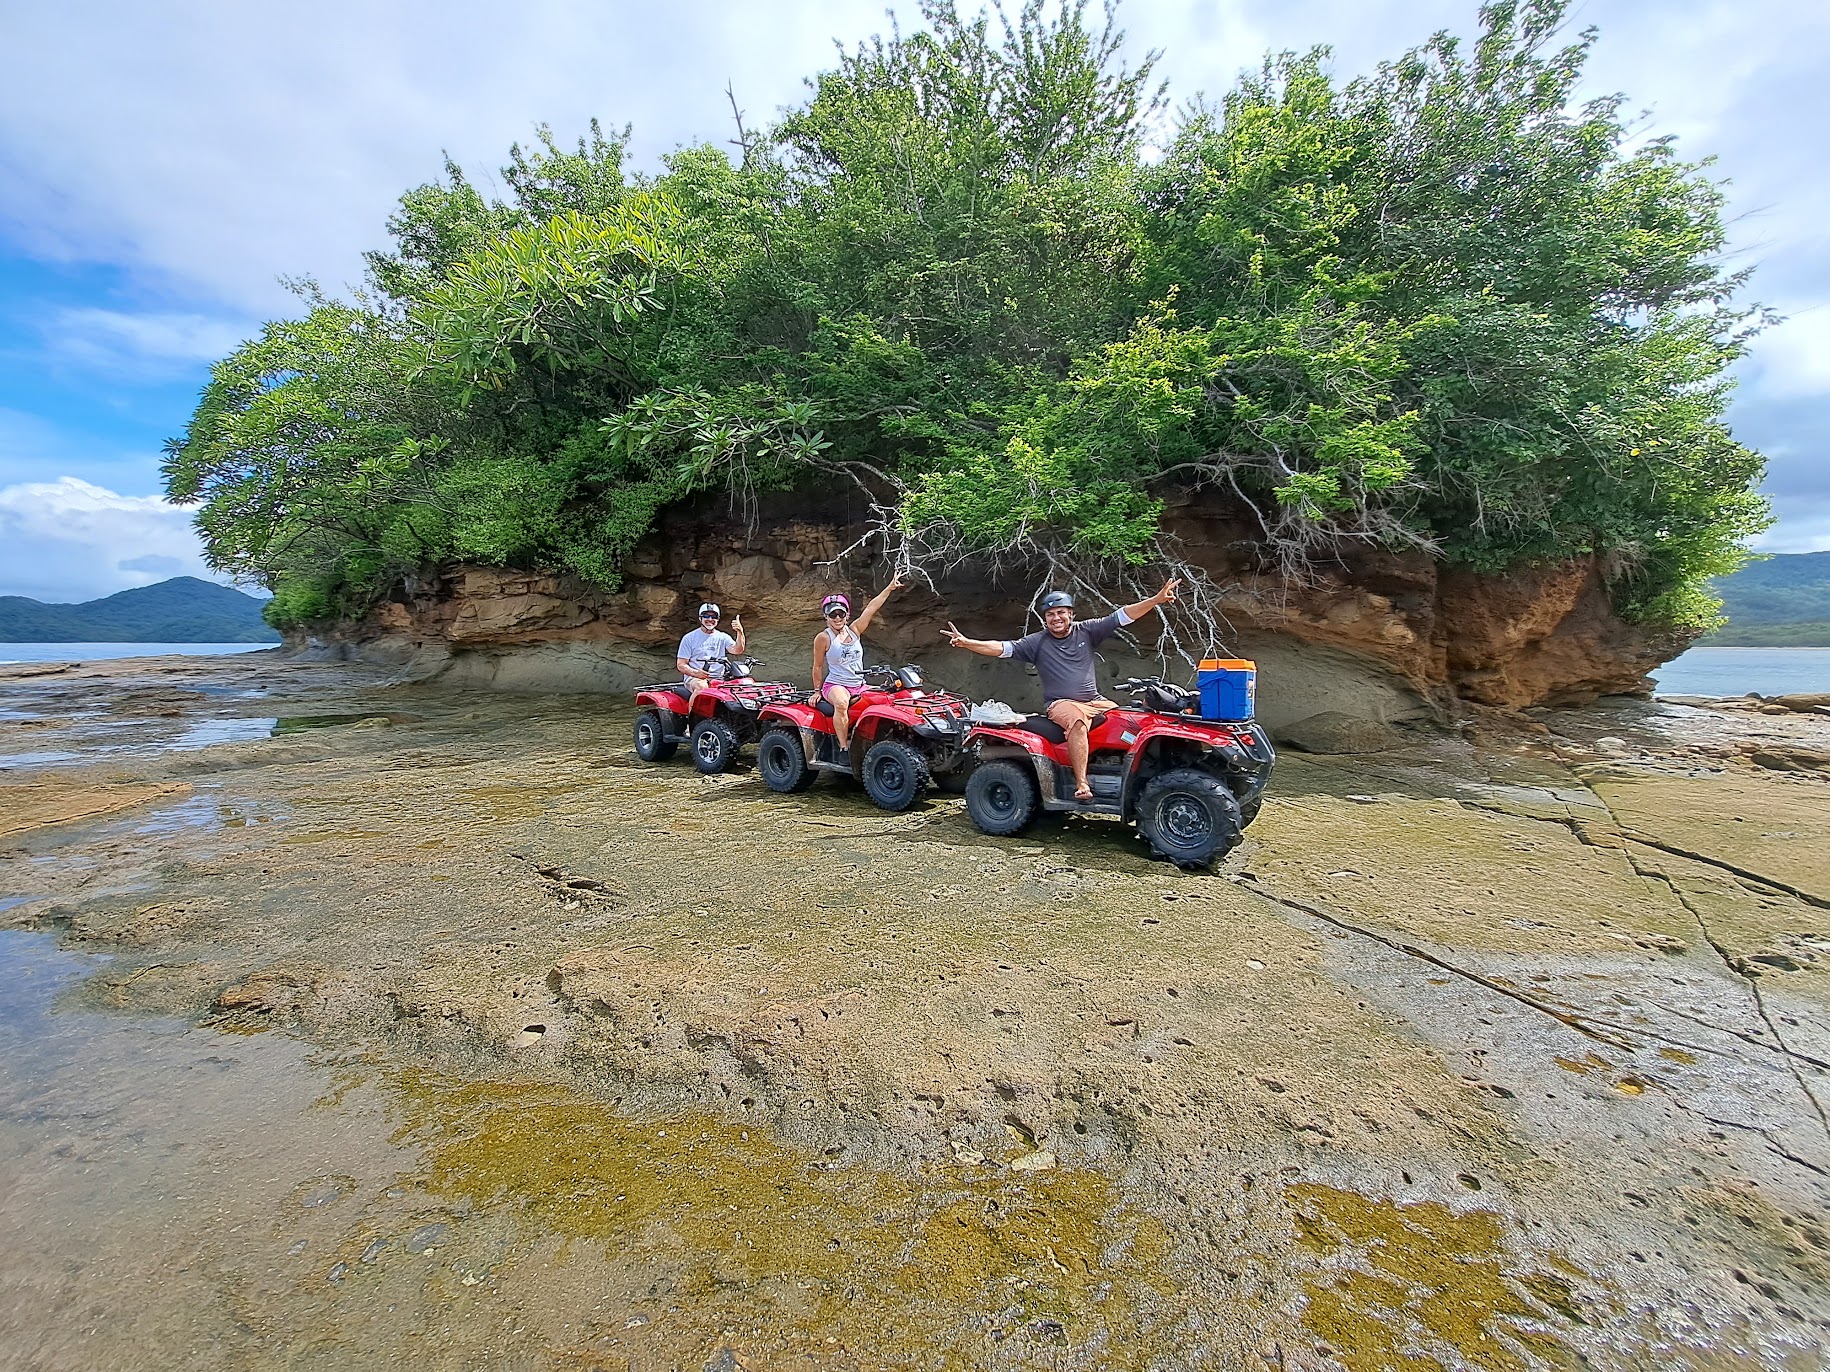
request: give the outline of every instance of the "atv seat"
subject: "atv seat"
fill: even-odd
[[[1017,727],[1034,734],[1058,746],[1066,745],[1067,740],[1066,730],[1045,715],[1030,715]],[[1108,712],[1102,711],[1091,718],[1089,729],[1096,728],[1106,719]]]
[[[816,707],[820,713],[832,718],[835,712],[833,702],[822,694],[816,701]]]

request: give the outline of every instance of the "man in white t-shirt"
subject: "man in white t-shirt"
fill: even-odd
[[[745,650],[745,635],[740,615],[734,617],[732,625],[735,637],[718,629],[722,609],[716,604],[708,602],[699,606],[699,627],[684,635],[678,648],[676,664],[689,691],[689,699],[703,689],[708,681],[715,679],[727,657],[733,655],[741,656]]]

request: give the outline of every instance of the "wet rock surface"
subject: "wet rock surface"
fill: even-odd
[[[1401,740],[1396,731],[1380,723],[1335,711],[1314,714],[1276,730],[1277,741],[1305,753],[1322,754],[1349,754],[1381,752],[1398,746]]]
[[[103,664],[0,681],[0,955],[16,973],[0,1003],[0,1131],[12,1184],[0,1194],[0,1316],[26,1366],[386,1365],[557,1367],[1817,1367],[1830,1325],[1830,780],[1758,765],[1754,752],[1830,743],[1821,716],[1637,703],[1479,719],[1460,736],[1399,733],[1383,752],[1284,757],[1247,843],[1213,874],[1180,874],[1112,823],[1052,822],[1010,842],[979,836],[951,797],[889,816],[841,785],[776,797],[752,775],[635,762],[625,707],[599,697],[519,698],[391,683],[383,672],[255,656]],[[55,994],[26,1002],[39,963],[56,968]]]

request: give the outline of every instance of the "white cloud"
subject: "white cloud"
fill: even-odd
[[[802,78],[833,64],[832,37],[850,42],[888,27],[883,0],[757,4],[752,0],[679,0],[670,6],[527,0],[510,26],[479,0],[328,0],[307,10],[176,0],[152,8],[115,0],[70,0],[58,5],[8,5],[7,42],[0,50],[0,228],[43,258],[117,261],[194,294],[249,310],[291,309],[276,276],[312,272],[333,287],[360,276],[360,251],[384,242],[384,219],[402,190],[438,175],[442,150],[485,175],[542,120],[571,137],[595,114],[611,126],[634,122],[638,160],[648,163],[679,142],[732,137],[723,88],[729,79],[754,125],[803,96]],[[1791,0],[1693,0],[1651,7],[1638,0],[1585,0],[1572,19],[1603,28],[1588,88],[1627,90],[1635,108],[1653,107],[1655,131],[1679,131],[1688,151],[1728,153],[1737,213],[1769,210],[1737,235],[1744,249],[1785,251],[1821,223],[1825,195],[1808,110],[1823,110],[1830,12]],[[1270,49],[1332,44],[1341,74],[1355,74],[1441,27],[1471,31],[1475,0],[1135,0],[1121,13],[1136,51],[1160,46],[1173,98],[1221,93]],[[905,28],[916,25],[912,0],[898,0]],[[1771,102],[1803,105],[1788,119]]]
[[[1779,397],[1830,395],[1830,308],[1819,304],[1802,311],[1761,335],[1750,348],[1752,385],[1761,394]]]
[[[1752,546],[1759,551],[1770,553],[1798,553],[1830,550],[1830,500],[1817,499],[1794,502],[1788,518],[1753,541]]]
[[[472,0],[330,0],[306,8],[222,5],[218,0],[177,0],[151,8],[115,0],[68,0],[58,5],[8,5],[0,54],[0,228],[41,258],[120,261],[188,292],[250,310],[291,309],[276,276],[312,272],[332,288],[360,276],[360,251],[385,242],[384,220],[401,191],[438,175],[445,149],[474,173],[491,171],[542,121],[573,137],[596,115],[610,128],[633,121],[640,155],[649,162],[679,142],[733,137],[723,89],[729,79],[754,125],[801,96],[801,77],[832,63],[832,35],[855,39],[885,27],[882,0],[837,0],[818,6],[687,0],[667,6],[527,0],[506,26],[498,9]]]
[[[191,513],[155,497],[124,496],[72,476],[52,482],[23,483],[0,488],[0,595],[22,595],[41,600],[62,602],[87,600],[183,574],[222,581],[203,561],[201,544],[191,522]]]
[[[47,353],[56,361],[122,380],[150,381],[186,374],[202,362],[214,362],[251,335],[254,329],[197,313],[134,313],[91,307],[57,309],[42,325]]]
[[[163,554],[148,554],[123,560],[116,565],[123,570],[147,572],[165,579],[185,574],[186,570],[184,559]]]

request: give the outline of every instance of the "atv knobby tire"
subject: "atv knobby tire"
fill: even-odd
[[[1262,793],[1255,793],[1248,799],[1240,804],[1240,825],[1242,829],[1249,826],[1259,814],[1263,800]]]
[[[1033,821],[1039,808],[1039,793],[1032,764],[1006,759],[997,759],[982,764],[974,770],[966,785],[965,800],[968,815],[980,831],[993,836],[1009,836],[1019,833]]]
[[[1206,867],[1237,845],[1243,828],[1238,803],[1221,780],[1205,772],[1182,767],[1149,780],[1138,802],[1136,823],[1156,854],[1186,869]]]
[[[905,811],[925,792],[930,780],[927,758],[919,749],[899,739],[883,739],[872,745],[864,755],[862,781],[869,796],[880,808],[893,812]]]
[[[728,724],[718,718],[709,718],[698,724],[691,737],[691,747],[694,764],[702,774],[716,774],[725,771],[736,756],[740,746],[737,734]]]
[[[668,760],[676,753],[678,743],[667,739],[668,721],[661,711],[652,708],[641,711],[634,720],[633,733],[635,750],[639,758],[646,762],[659,762]]]
[[[772,790],[779,793],[796,793],[804,791],[817,779],[817,775],[808,764],[798,730],[777,725],[764,732],[757,746],[756,767],[764,782]]]

